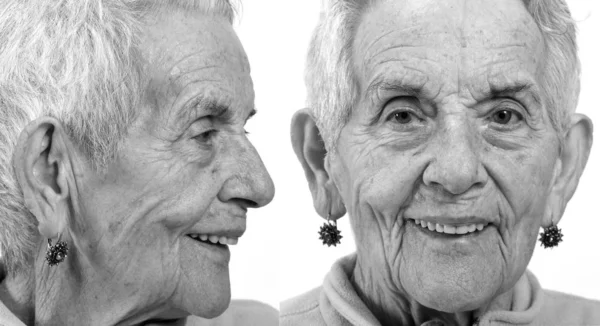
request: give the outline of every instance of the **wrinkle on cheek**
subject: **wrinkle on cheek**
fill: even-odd
[[[402,223],[403,220],[399,217],[396,218],[396,223],[393,224],[388,241],[388,260],[390,267],[390,271],[399,270],[399,264],[403,257],[402,252],[404,237],[405,231],[406,233],[405,223]],[[391,276],[395,274],[391,272]]]

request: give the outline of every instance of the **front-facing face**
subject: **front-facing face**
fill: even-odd
[[[116,162],[110,165],[106,176],[83,179],[78,182],[82,221],[75,231],[77,246],[89,259],[98,280],[94,283],[103,285],[96,295],[111,298],[143,298],[142,304],[132,299],[120,303],[119,309],[133,313],[136,307],[163,312],[165,318],[187,313],[211,318],[224,311],[229,304],[230,296],[228,263],[230,256],[227,244],[235,244],[245,231],[247,208],[266,205],[274,195],[273,184],[256,151],[247,138],[244,128],[246,122],[254,112],[254,95],[247,58],[230,24],[223,18],[191,13],[174,12],[168,15],[147,18],[151,25],[143,32],[142,53],[147,60],[145,71],[151,77],[140,113],[123,144]]]
[[[473,310],[483,306],[495,297],[511,288],[522,274],[532,254],[558,157],[558,141],[541,100],[540,82],[544,57],[542,36],[520,0],[499,1],[491,0],[414,1],[379,1],[365,12],[357,29],[353,54],[360,96],[349,121],[342,130],[335,152],[330,158],[330,172],[348,209],[357,243],[359,259],[388,275],[390,290],[406,293],[423,305],[446,312]]]

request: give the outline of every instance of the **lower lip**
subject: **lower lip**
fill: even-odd
[[[184,236],[188,243],[189,242],[208,252],[210,257],[214,258],[215,260],[226,261],[228,262],[230,258],[230,251],[227,245],[209,243],[193,239],[188,236]]]

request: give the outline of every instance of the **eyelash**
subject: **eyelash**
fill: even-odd
[[[498,108],[494,109],[488,117],[488,119],[495,127],[495,129],[506,130],[511,130],[515,129],[520,126],[525,122],[525,115],[517,109],[507,106],[499,106]],[[498,123],[493,120],[494,115],[503,111],[509,112],[513,115],[519,120],[514,123],[510,124],[509,123],[505,124]]]
[[[212,144],[208,144],[214,137],[218,131],[219,130],[214,129],[210,129],[198,135],[193,137],[194,140],[199,143],[203,145],[210,145]]]

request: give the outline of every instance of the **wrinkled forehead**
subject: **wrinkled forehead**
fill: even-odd
[[[164,91],[173,97],[178,97],[180,93],[193,92],[205,92],[212,97],[223,96],[233,99],[241,106],[252,105],[253,101],[253,93],[248,60],[241,44],[231,25],[225,17],[207,15],[202,13],[174,11],[151,20],[142,33],[142,54],[146,60],[148,67],[145,73],[149,74],[151,88]]]
[[[537,84],[542,73],[540,61],[544,54],[543,39],[537,25],[520,0],[380,0],[366,10],[357,28],[353,46],[354,63],[363,91],[380,79],[395,79],[394,83],[401,82],[417,86],[432,94],[445,94],[449,92],[484,93],[490,80],[504,82],[519,79],[528,84]]]
[[[233,29],[225,17],[207,14],[197,11],[186,12],[175,9],[169,9],[164,12],[150,13],[145,20],[146,24],[142,32],[142,47],[144,54],[148,61],[166,68],[172,66],[186,56],[197,54],[202,55],[207,65],[216,64],[235,64],[233,68],[240,68],[244,70],[249,70],[248,60],[242,46]]]
[[[356,40],[372,41],[381,38],[386,34],[395,32],[402,35],[406,44],[421,46],[442,44],[447,47],[484,47],[503,46],[509,43],[537,42],[541,41],[541,35],[534,21],[521,0],[448,0],[444,1],[434,0],[381,0],[374,3],[367,11],[363,17],[357,31]]]

